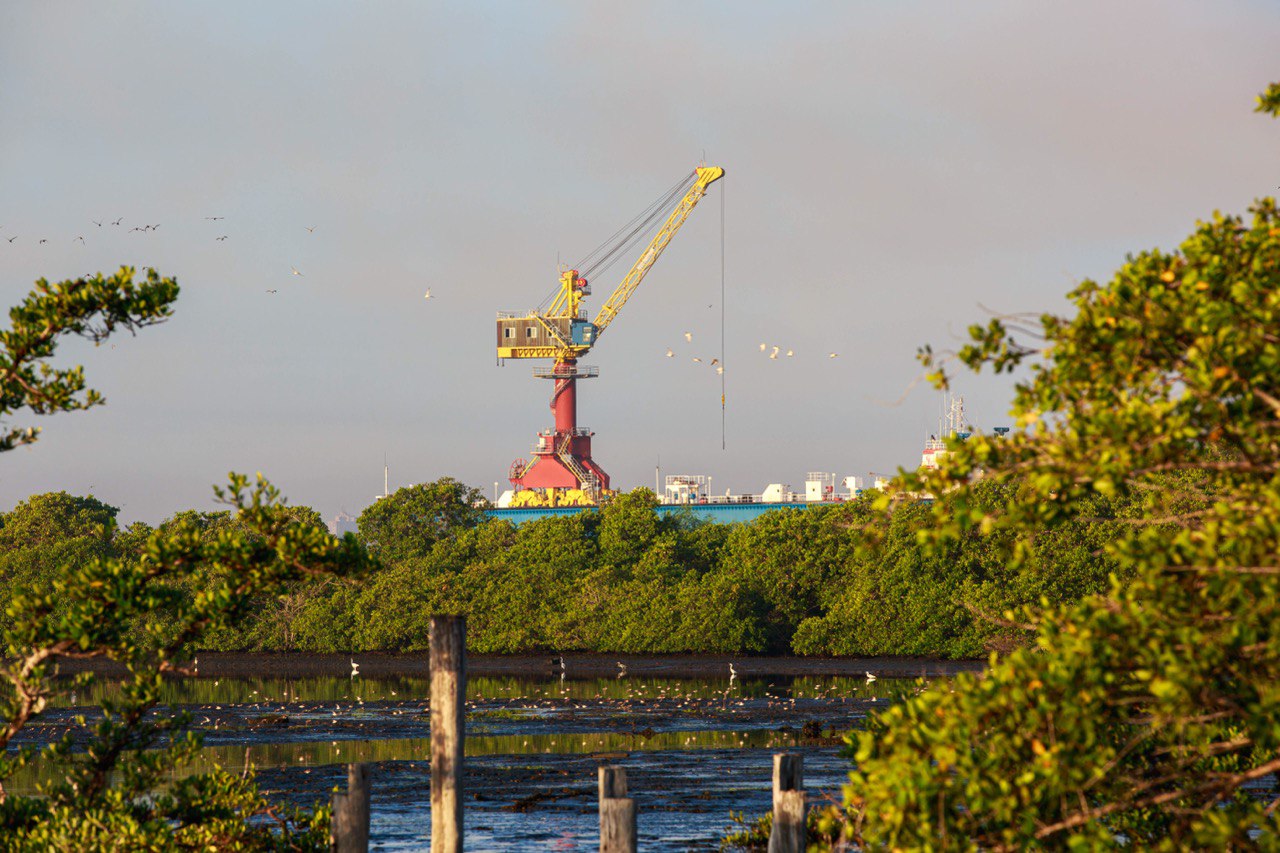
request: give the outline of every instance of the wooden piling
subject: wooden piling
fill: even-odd
[[[803,756],[794,754],[778,753],[774,755],[773,782],[773,820],[767,853],[804,853],[806,845],[806,798],[803,789]]]
[[[370,791],[368,765],[361,763],[348,764],[348,779],[347,792],[333,792],[331,801],[332,811],[330,837],[330,847],[333,853],[367,853],[370,821]]]
[[[600,853],[634,853],[637,849],[637,828],[635,801],[627,796],[626,768],[612,765],[601,765],[598,770],[599,790]]]
[[[602,765],[598,767],[599,799],[625,798],[627,793],[627,786],[626,769],[620,766],[612,765]]]
[[[464,729],[466,678],[465,651],[465,618],[460,616],[433,616],[430,625],[430,654],[431,692],[430,696],[432,853],[461,853],[463,846],[463,780],[465,733]]]

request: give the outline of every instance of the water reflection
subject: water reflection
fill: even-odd
[[[754,749],[774,750],[793,747],[801,742],[799,732],[788,733],[757,729],[736,731],[718,730],[671,731],[649,734],[617,733],[563,733],[467,736],[465,751],[468,756],[596,755],[618,760],[632,753],[697,750]],[[355,762],[411,761],[428,762],[430,755],[430,737],[377,740],[348,740],[260,743],[249,746],[206,746],[194,761],[170,774],[171,781],[219,767],[239,774],[247,765],[260,769],[301,767],[308,768]],[[40,780],[48,776],[51,766],[39,764],[25,767],[6,781],[6,789],[18,793],[34,793]]]
[[[555,700],[609,702],[666,700],[675,698],[701,700],[717,698],[825,700],[843,698],[894,701],[917,690],[917,679],[881,678],[871,683],[859,678],[814,676],[757,678],[740,676],[731,683],[729,679],[629,677],[623,678],[564,678],[505,676],[499,677],[481,676],[467,679],[467,701],[474,706]],[[162,686],[161,705],[250,705],[268,703],[395,702],[426,702],[429,696],[430,679],[414,677],[353,677],[262,678],[167,678]],[[59,694],[50,702],[51,707],[92,706],[120,696],[120,681],[99,678],[73,692]]]
[[[573,755],[694,750],[770,750],[795,746],[805,723],[827,736],[855,725],[863,714],[923,689],[921,680],[810,676],[759,678],[741,675],[734,679],[654,677],[584,678],[485,676],[468,679],[467,755],[478,756]],[[164,681],[160,703],[171,711],[187,709],[210,742],[196,762],[176,772],[180,776],[206,771],[216,765],[237,773],[250,763],[260,768],[309,768],[358,761],[426,761],[429,755],[428,678],[362,675],[357,677],[255,678],[174,677]],[[76,712],[88,713],[103,700],[120,698],[121,682],[103,678],[75,688]],[[45,762],[26,767],[5,784],[13,791],[34,791],[40,779],[56,775],[55,766]],[[70,683],[41,722],[55,736],[72,721]],[[260,725],[269,719],[281,725]]]

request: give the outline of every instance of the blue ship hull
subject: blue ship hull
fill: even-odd
[[[766,512],[782,509],[804,510],[812,506],[833,506],[839,504],[831,502],[781,502],[771,503],[662,504],[657,507],[659,515],[688,514],[698,519],[722,524],[754,521]],[[569,516],[586,511],[595,511],[597,507],[532,507],[528,508],[495,508],[485,511],[490,518],[505,519],[514,525],[551,516]]]

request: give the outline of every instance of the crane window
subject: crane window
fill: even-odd
[[[504,338],[509,339],[514,337],[514,331],[511,327],[503,328]]]
[[[531,339],[537,337],[537,327],[533,326],[526,327],[526,338]]]

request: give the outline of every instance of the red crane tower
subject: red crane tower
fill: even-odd
[[[722,168],[702,166],[686,177],[589,256],[575,269],[564,270],[548,307],[523,314],[499,313],[497,320],[497,352],[499,359],[551,359],[552,367],[534,369],[534,377],[554,380],[551,407],[555,419],[552,429],[539,432],[530,460],[516,459],[508,475],[516,492],[511,506],[592,505],[609,492],[609,477],[591,457],[591,430],[577,426],[577,380],[598,377],[598,368],[577,365],[620,311],[712,183],[724,176]],[[665,220],[618,286],[601,307],[594,320],[589,322],[581,303],[591,293],[588,276],[607,270],[617,259],[635,247],[665,214]]]

